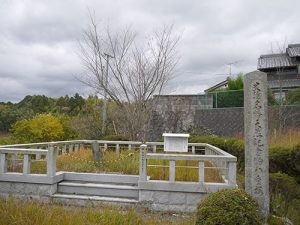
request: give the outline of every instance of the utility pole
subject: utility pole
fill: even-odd
[[[229,77],[231,77],[232,71],[232,65],[236,64],[242,61],[243,60],[239,60],[237,61],[231,62],[227,64],[229,67]]]
[[[104,91],[103,95],[104,99],[103,101],[102,118],[102,134],[104,135],[106,131],[106,127],[107,113],[107,89],[108,79],[108,75],[109,59],[114,57],[106,53],[104,53],[104,55],[106,58],[106,72],[104,76],[103,77]]]

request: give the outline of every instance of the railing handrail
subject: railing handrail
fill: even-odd
[[[118,144],[134,144],[139,145],[143,144],[143,142],[135,141],[120,141],[102,140],[70,140],[68,141],[61,141],[43,142],[28,143],[22,144],[14,144],[4,145],[0,145],[0,147],[18,147],[36,145],[45,145],[54,144],[80,143],[91,143],[96,141],[99,143]],[[149,145],[164,145],[164,142],[147,142],[144,144]],[[188,143],[189,146],[199,146],[203,147],[207,144],[205,143]]]
[[[137,145],[141,145],[142,143],[143,142],[131,141],[115,141],[99,140],[94,140],[98,142],[98,143],[109,144],[122,144],[120,145],[124,144],[124,145],[128,144]],[[92,140],[91,142],[93,142]]]
[[[43,142],[30,143],[22,144],[16,144],[4,145],[0,145],[0,147],[16,147],[35,146],[47,145],[66,144],[78,144],[83,143],[90,144],[96,141],[97,143],[106,144],[124,144],[124,145],[128,144],[137,145],[141,145],[142,143],[143,142],[131,141],[119,141],[101,140],[71,140],[69,141],[61,141]]]
[[[207,143],[206,142],[205,147],[208,147],[212,150],[219,153],[221,155],[232,156],[232,155],[225,151],[217,147]]]
[[[32,143],[20,144],[4,145],[0,146],[0,148],[9,148],[30,147],[40,147],[38,148],[45,147],[59,145],[80,145],[97,143],[100,144],[104,144],[104,148],[107,149],[108,145],[115,145],[117,153],[118,152],[120,151],[120,145],[128,145],[129,150],[130,149],[134,146],[138,145],[139,146],[143,144],[142,142],[136,141],[120,141],[98,140],[71,140],[69,141],[62,141],[42,142]],[[198,147],[203,147],[208,150],[208,154],[206,151],[206,155],[214,155],[225,156],[232,157],[232,155],[226,152],[221,149],[207,143],[188,143],[188,146],[193,148],[192,149],[193,154],[195,154],[195,148]],[[157,146],[164,146],[164,142],[145,142],[146,145],[151,147],[154,153],[156,152]]]
[[[16,144],[4,145],[0,145],[0,148],[5,147],[17,147],[34,146],[48,145],[63,144],[74,143],[78,144],[81,143],[92,142],[92,140],[72,140],[70,141],[61,141],[45,142],[28,143],[24,144]]]
[[[70,140],[68,141],[62,141],[42,142],[32,143],[20,144],[2,145],[0,148],[9,148],[16,147],[14,148],[21,147],[31,147],[36,146],[41,147],[51,145],[72,144],[91,144],[95,142],[99,144],[103,144],[107,146],[108,145],[116,145],[117,147],[121,145],[137,145],[139,146],[144,143],[136,141],[120,141],[100,140]],[[193,148],[193,153],[195,149],[195,147],[203,147],[208,148],[218,155],[232,156],[230,154],[216,147],[206,143],[188,143],[188,146]],[[146,142],[145,144],[149,146],[154,146],[156,151],[156,146],[164,146],[164,142]]]
[[[151,153],[147,153],[146,156],[147,159],[154,159],[173,160],[182,160],[197,161],[214,160],[218,159],[226,161],[230,161],[234,162],[238,160],[237,159],[235,156],[229,155],[224,156],[222,155],[204,155],[178,154],[167,154]]]
[[[0,147],[0,153],[4,153],[6,154],[13,153],[30,154],[35,154],[39,153],[43,154],[47,154],[48,150],[40,149],[31,149],[15,148],[4,148]]]

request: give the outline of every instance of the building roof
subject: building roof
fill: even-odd
[[[285,53],[275,54],[261,55],[258,59],[258,64],[257,68],[260,70],[264,70],[271,69],[287,67],[294,67],[300,64],[300,62],[295,59],[295,57],[300,57],[300,44],[289,44],[287,48]]]
[[[282,53],[284,54],[277,54],[261,55],[258,60],[258,69],[267,69],[283,67],[292,67],[296,65],[296,64],[293,63],[291,57],[286,53]]]
[[[287,53],[290,57],[299,57],[300,55],[300,44],[290,44],[289,46],[288,44]]]
[[[226,87],[228,84],[228,83],[227,79],[223,81],[203,91],[206,92],[210,92],[222,87]]]

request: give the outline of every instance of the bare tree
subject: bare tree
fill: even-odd
[[[137,40],[137,34],[128,28],[113,33],[109,28],[103,29],[97,23],[94,16],[90,16],[90,24],[83,34],[83,39],[80,43],[80,56],[86,69],[86,76],[79,78],[83,83],[91,87],[100,94],[106,95],[117,104],[122,113],[127,130],[126,133],[129,134],[131,139],[142,140],[146,138],[148,121],[151,111],[151,101],[153,94],[159,94],[163,89],[172,76],[174,68],[178,60],[176,48],[180,37],[173,35],[173,26],[165,26],[159,32],[155,32],[152,38],[144,44],[140,44]]]

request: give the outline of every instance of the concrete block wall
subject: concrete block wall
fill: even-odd
[[[149,135],[149,140],[157,140],[161,138],[161,134],[165,132],[187,132],[193,128],[193,124],[196,111],[200,109],[208,109],[213,107],[213,96],[197,95],[163,95],[154,97],[155,107],[150,120]]]
[[[233,136],[240,136],[244,134],[244,107],[228,108],[214,108],[206,109],[199,107],[189,111],[189,105],[184,107],[188,110],[183,113],[177,111],[171,107],[170,108],[158,106],[159,110],[154,111],[150,123],[150,128],[151,126],[149,137],[150,141],[155,141],[161,139],[162,133],[167,132],[174,132],[172,133],[181,132],[197,133],[204,134],[201,132],[206,130],[217,135],[230,137]],[[268,106],[269,124],[269,132],[272,132],[281,128],[288,129],[300,129],[300,106]],[[185,123],[180,122],[186,118]],[[169,104],[173,104],[171,100]],[[163,102],[166,105],[169,103]]]
[[[207,191],[205,186],[203,182],[198,183],[188,182],[174,182],[162,181],[148,180],[139,182],[139,202],[145,206],[153,210],[160,211],[170,211],[187,212],[191,212],[195,211],[198,203],[207,195]]]
[[[156,211],[173,211],[188,212],[192,212],[196,210],[197,204],[208,194],[204,193],[200,193],[178,192],[169,191],[149,190],[140,190],[140,203]]]
[[[231,136],[242,135],[244,131],[244,108],[240,108],[236,107],[237,108],[221,108],[207,109],[209,110],[202,109],[198,110],[195,114],[194,123],[196,124],[200,124],[205,127],[211,130],[214,134],[222,136]]]
[[[53,195],[57,190],[57,184],[39,184],[18,182],[14,182],[0,181],[0,196],[3,197],[7,197],[12,196],[16,198],[25,200],[32,199],[38,200],[41,201],[46,202],[50,201],[51,195]]]
[[[197,110],[195,117],[194,124],[201,124],[206,127],[212,130],[216,135],[225,136],[239,136],[244,134],[244,108],[222,108],[218,109],[214,109],[204,110],[206,109]],[[288,129],[300,129],[300,106],[268,106],[268,118],[269,132],[272,132],[281,128]]]

